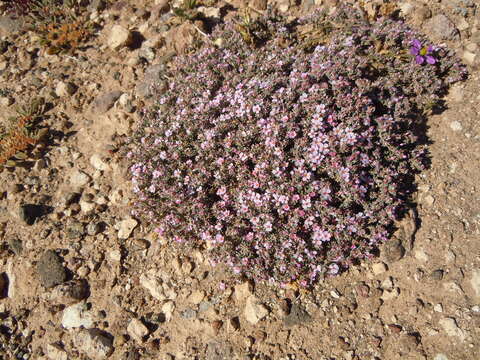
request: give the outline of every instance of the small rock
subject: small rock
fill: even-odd
[[[49,359],[54,360],[68,360],[68,355],[66,351],[60,346],[58,344],[52,343],[54,344],[48,344],[46,347],[46,354]]]
[[[331,292],[330,290],[330,295],[335,299],[339,299],[340,297],[340,295],[337,290],[332,290]]]
[[[392,277],[388,277],[388,278],[384,280],[381,284],[381,288],[385,290],[392,290],[394,285]]]
[[[170,0],[156,0],[151,12],[151,17],[153,20],[161,18],[160,17],[160,16],[166,13],[170,10],[170,3],[169,5]]]
[[[374,275],[379,275],[387,271],[387,268],[385,264],[383,263],[376,263],[372,265],[372,270]]]
[[[443,308],[442,304],[438,303],[439,304],[435,304],[433,308],[435,312],[443,313],[441,312],[443,312]]]
[[[215,335],[219,335],[218,334],[223,325],[223,321],[219,320],[215,320],[211,323],[212,329]]]
[[[37,219],[41,217],[46,214],[47,210],[45,206],[34,204],[24,204],[20,206],[19,211],[19,215],[20,219],[24,221],[27,225],[33,225]]]
[[[8,278],[6,274],[7,273],[0,273],[0,299],[1,299],[8,296]]]
[[[426,195],[423,200],[424,200],[425,205],[429,206],[429,207],[433,206],[433,205],[435,201],[435,199],[432,195],[428,194],[430,195]]]
[[[423,249],[417,249],[414,254],[415,258],[420,261],[425,262],[427,262],[429,259],[428,255],[425,253]]]
[[[110,259],[116,262],[120,262],[121,260],[121,254],[120,250],[116,249],[117,250],[112,250],[108,252],[108,255]]]
[[[78,221],[74,220],[67,225],[66,230],[67,237],[71,239],[77,239],[82,237],[85,233],[85,228],[84,224]]]
[[[444,354],[439,353],[441,354],[436,354],[433,360],[449,360],[447,356]]]
[[[50,298],[55,302],[53,303],[62,304],[66,304],[68,305],[73,304],[85,299],[89,296],[89,287],[87,281],[83,280],[73,280],[55,287],[52,291]]]
[[[89,236],[94,236],[101,232],[101,227],[99,223],[97,222],[92,222],[87,225],[86,229]]]
[[[400,293],[399,288],[394,288],[393,290],[389,291],[387,290],[383,291],[381,298],[382,300],[387,301],[392,300],[398,297]]]
[[[134,339],[138,342],[143,342],[143,338],[149,334],[149,331],[147,327],[139,320],[135,318],[133,318],[127,327],[127,333]]]
[[[469,51],[464,51],[462,56],[463,60],[464,60],[470,65],[474,65],[476,57],[476,54]]]
[[[455,25],[449,18],[442,14],[440,14],[433,17],[425,23],[425,27],[433,36],[441,39],[442,40],[453,40],[459,38],[459,32]]]
[[[180,313],[181,317],[185,319],[192,319],[196,318],[197,314],[197,312],[191,308],[188,308]]]
[[[95,209],[96,205],[95,203],[83,200],[80,200],[79,204],[82,212],[86,214],[93,212]]]
[[[108,358],[113,351],[113,337],[109,334],[98,329],[90,329],[88,330],[82,330],[73,338],[73,342],[76,348],[87,356],[94,360],[102,360]]]
[[[205,292],[200,290],[196,290],[189,296],[188,301],[195,305],[197,305],[201,303],[205,297]]]
[[[301,325],[311,321],[311,317],[306,311],[300,304],[294,303],[291,308],[289,313],[284,319],[284,324],[288,327],[294,326],[297,325]]]
[[[133,36],[131,32],[127,29],[119,25],[114,25],[111,29],[107,42],[109,47],[113,50],[118,50],[123,47],[131,45],[133,40]]]
[[[60,81],[57,85],[55,89],[55,92],[57,96],[61,97],[65,97],[73,95],[76,92],[77,88],[73,83]]]
[[[444,275],[444,271],[440,269],[437,269],[431,273],[431,278],[434,280],[438,281],[442,280]]]
[[[253,294],[253,286],[251,282],[247,281],[243,283],[235,286],[235,297],[238,302],[242,302],[243,301]]]
[[[162,284],[163,284],[163,281],[153,273],[147,273],[141,275],[139,280],[140,284],[150,292],[151,296],[158,300],[165,300],[166,298]]]
[[[95,154],[90,157],[90,164],[96,169],[102,171],[106,171],[110,169],[110,166],[106,162],[102,160],[102,158],[99,154]]]
[[[39,275],[41,283],[45,288],[50,288],[61,283],[65,282],[67,278],[67,274],[65,268],[63,267],[61,258],[52,250],[48,250],[43,253],[37,265],[37,271]]]
[[[130,236],[135,227],[138,225],[138,221],[132,218],[130,218],[120,222],[119,226],[118,237],[120,239],[128,239]]]
[[[465,334],[463,330],[459,328],[455,319],[447,317],[439,320],[440,325],[444,330],[448,336],[461,338],[460,339],[461,341],[465,340]]]
[[[452,130],[457,132],[462,130],[463,128],[462,124],[458,121],[454,121],[450,123],[450,127]]]
[[[197,10],[205,16],[205,17],[215,19],[219,19],[221,16],[219,7],[206,7],[202,6],[197,8]]]
[[[171,320],[173,314],[174,308],[175,310],[175,305],[173,301],[167,301],[162,307],[162,313],[163,313],[165,317],[165,321],[168,322]]]
[[[94,319],[92,313],[88,311],[85,302],[80,302],[64,309],[62,319],[62,324],[63,328],[68,329],[83,327],[88,329],[92,327],[94,323]]]
[[[75,169],[70,176],[70,183],[73,187],[78,188],[84,187],[86,185],[91,181],[91,177],[87,174],[81,170]]]
[[[472,272],[472,274],[470,280],[470,284],[472,288],[474,291],[476,297],[479,298],[480,298],[480,269],[474,269]]]
[[[92,105],[92,112],[96,114],[101,114],[105,113],[113,106],[115,102],[123,93],[120,91],[113,91],[97,96],[93,102]]]
[[[470,26],[468,22],[467,22],[465,18],[461,18],[459,22],[456,25],[457,29],[461,31],[467,30]]]
[[[259,301],[254,295],[251,295],[247,298],[244,313],[247,321],[254,325],[267,316],[269,312],[267,308],[261,303]]]
[[[405,249],[402,244],[401,240],[397,238],[392,238],[384,245],[383,252],[385,256],[385,260],[389,263],[392,263],[398,261],[404,257],[405,253]]]

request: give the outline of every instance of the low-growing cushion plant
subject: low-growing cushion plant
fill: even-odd
[[[388,240],[392,230],[392,225],[411,195],[413,176],[426,166],[428,155],[420,135],[425,116],[436,108],[449,85],[466,77],[466,72],[448,49],[430,44],[427,39],[400,22],[384,17],[372,23],[356,10],[344,6],[332,15],[320,11],[291,24],[273,12],[254,21],[233,21],[216,29],[207,43],[193,55],[180,57],[175,60],[168,76],[170,83],[167,91],[158,95],[156,106],[144,112],[144,120],[131,140],[129,156],[133,188],[137,198],[134,214],[148,219],[160,235],[184,246],[204,246],[208,249],[212,263],[225,263],[238,273],[257,279],[283,284],[295,281],[307,287],[323,276],[336,274],[359,260],[371,257],[378,245]]]

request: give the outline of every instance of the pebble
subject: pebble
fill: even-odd
[[[472,288],[474,291],[476,297],[480,298],[480,269],[474,269],[472,272],[470,280],[470,284]]]
[[[382,300],[387,301],[392,300],[398,297],[400,293],[400,292],[399,288],[394,288],[393,290],[389,291],[387,290],[383,291],[381,298]]]
[[[148,329],[141,321],[135,318],[133,318],[129,323],[127,327],[127,333],[134,339],[138,342],[143,342],[143,338],[149,334],[149,330]]]
[[[76,92],[77,88],[73,83],[60,81],[57,85],[55,89],[55,94],[60,97],[65,97],[73,95]]]
[[[235,289],[234,295],[236,300],[239,302],[242,302],[253,294],[253,285],[250,281],[246,281],[246,282],[236,285],[234,289]]]
[[[189,296],[188,301],[193,304],[196,305],[200,304],[203,300],[205,297],[205,292],[201,290],[196,290]]]
[[[333,290],[329,292],[331,293],[330,294],[333,298],[338,299],[340,298],[340,295],[338,291],[337,290]]]
[[[78,188],[84,187],[85,186],[91,181],[91,177],[87,174],[81,170],[75,169],[70,176],[70,183],[73,187]]]
[[[470,65],[474,65],[476,57],[476,54],[472,52],[468,51],[464,51],[462,56],[463,60],[464,60]]]
[[[62,319],[62,324],[63,328],[68,329],[83,327],[88,329],[92,327],[94,323],[94,319],[92,313],[86,309],[86,305],[84,302],[80,302],[64,309]]]
[[[438,281],[442,280],[444,275],[444,271],[441,269],[437,269],[431,273],[431,278],[434,280]]]
[[[73,304],[85,299],[89,296],[89,287],[87,281],[83,280],[72,280],[62,284],[56,286],[52,291],[50,298],[54,303],[59,304],[66,304],[68,305]]]
[[[168,301],[162,306],[161,310],[165,317],[165,321],[168,322],[171,320],[173,314],[174,308],[175,310],[175,305],[173,301]]]
[[[85,233],[85,228],[84,224],[76,220],[74,220],[68,224],[66,228],[66,233],[68,238],[73,239],[77,239],[82,237]]]
[[[123,47],[131,45],[133,40],[133,34],[127,29],[120,25],[114,25],[111,29],[107,42],[108,46],[113,50],[118,50]]]
[[[253,294],[247,298],[244,313],[246,320],[253,325],[257,324],[261,320],[267,316],[269,312],[265,305],[263,305]]]
[[[457,132],[462,130],[463,128],[462,124],[458,121],[454,121],[450,123],[450,127],[452,130]]]
[[[41,284],[46,288],[50,288],[65,282],[67,278],[67,274],[65,268],[63,267],[61,258],[52,250],[46,250],[42,255],[37,265],[37,271],[39,275]]]
[[[101,360],[106,359],[110,356],[113,351],[113,337],[109,334],[98,329],[91,329],[87,330],[81,330],[74,336],[73,341],[75,347],[80,351],[93,360]]]
[[[389,263],[392,263],[400,260],[404,257],[405,253],[405,249],[402,244],[401,240],[397,238],[393,238],[386,242],[383,248],[383,252],[385,256],[385,260]]]
[[[441,313],[443,312],[443,308],[442,304],[438,303],[439,304],[435,304],[433,307],[434,311],[437,312]]]
[[[27,225],[33,225],[38,218],[42,217],[45,213],[45,209],[46,208],[41,205],[33,204],[24,204],[19,206],[19,215],[20,219],[24,221]]]
[[[372,264],[372,271],[374,275],[379,275],[387,271],[387,266],[383,263],[382,262],[378,263]]]
[[[0,273],[0,299],[4,297],[8,296],[8,279],[6,274],[4,273]]]
[[[460,338],[461,341],[465,340],[465,334],[463,330],[459,328],[457,324],[456,319],[448,317],[439,320],[439,324],[444,330],[448,336],[452,337],[456,337]]]
[[[418,260],[423,262],[427,262],[429,259],[428,255],[425,253],[423,249],[417,249],[414,253],[414,257]]]
[[[92,222],[88,224],[86,229],[88,235],[93,236],[97,235],[101,231],[101,227],[99,223],[97,222]]]
[[[111,168],[110,167],[107,162],[105,162],[99,154],[93,154],[90,158],[90,163],[96,170],[105,171],[109,170]]]
[[[448,358],[445,354],[439,353],[441,354],[436,354],[433,360],[449,360]]]
[[[135,227],[138,225],[138,221],[132,218],[131,218],[121,221],[118,225],[119,230],[118,233],[118,238],[121,239],[128,239],[130,236]]]
[[[424,204],[430,207],[434,205],[435,199],[432,195],[428,194],[430,195],[426,195],[423,199]]]
[[[86,214],[92,213],[95,210],[96,204],[92,202],[83,200],[80,200],[79,204],[82,212]]]
[[[113,106],[115,102],[123,93],[122,91],[113,91],[100,95],[96,97],[92,104],[92,112],[96,114],[101,114],[105,113]]]

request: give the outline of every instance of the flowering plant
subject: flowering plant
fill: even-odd
[[[234,22],[215,29],[210,41],[193,56],[177,57],[168,76],[171,80],[167,92],[158,92],[156,106],[144,113],[144,120],[131,140],[130,160],[133,189],[137,197],[135,214],[146,218],[155,224],[157,232],[183,246],[205,246],[209,251],[212,263],[226,263],[237,273],[278,283],[297,281],[306,286],[323,276],[336,274],[358,260],[370,257],[380,243],[388,240],[393,221],[410,196],[412,176],[426,165],[426,150],[413,130],[422,120],[417,115],[437,101],[448,85],[465,77],[465,72],[450,52],[440,48],[437,67],[420,67],[394,54],[404,53],[415,33],[402,23],[384,20],[371,24],[352,8],[341,8],[333,15],[317,12],[295,23],[287,23],[273,12],[249,24],[248,33],[256,42],[247,42]],[[307,28],[318,32],[326,27],[331,28],[327,39],[324,32],[316,39],[297,36],[300,30]],[[379,41],[386,51],[376,51]]]
[[[415,40],[412,40],[412,46],[410,49],[410,53],[415,56],[416,63],[418,64],[422,64],[426,61],[427,63],[432,65],[436,63],[436,59],[432,56],[433,52],[433,48],[430,44],[430,46],[422,46],[421,42],[417,39],[413,39]]]

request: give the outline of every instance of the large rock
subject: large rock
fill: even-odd
[[[105,359],[109,357],[113,351],[113,337],[109,334],[98,329],[91,329],[87,330],[83,330],[79,331],[73,339],[74,346],[81,352],[93,360],[101,360]]]
[[[48,250],[43,253],[37,265],[37,272],[40,278],[41,284],[46,288],[50,288],[55,286],[61,284],[67,280],[67,274],[65,268],[63,267],[61,258],[52,250]]]

